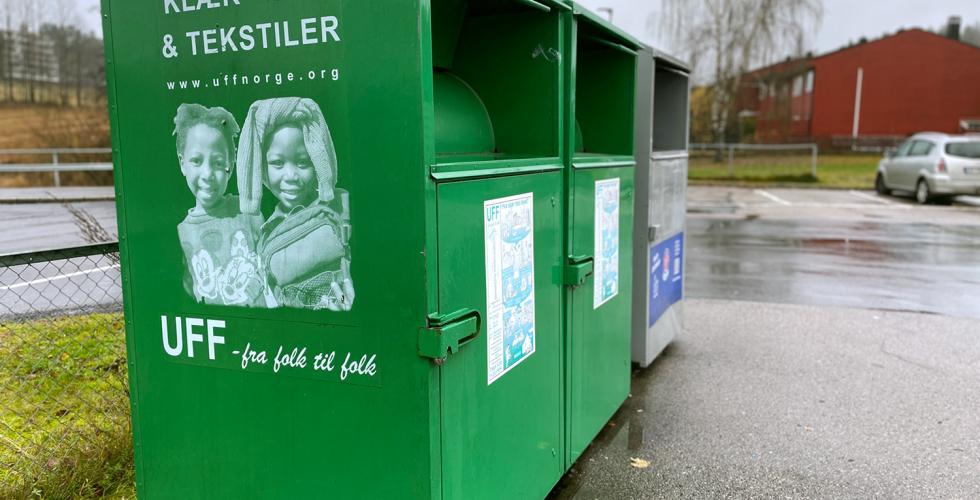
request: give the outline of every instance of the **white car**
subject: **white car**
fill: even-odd
[[[894,190],[913,192],[917,202],[924,204],[934,200],[948,200],[957,195],[980,195],[980,135],[956,135],[928,132],[914,135],[902,143],[896,150],[888,152],[878,165],[875,187],[879,194],[889,194]]]

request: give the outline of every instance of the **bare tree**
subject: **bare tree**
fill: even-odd
[[[980,20],[971,24],[962,24],[960,28],[959,37],[959,41],[978,47],[980,47]],[[944,24],[931,31],[942,36],[948,36],[949,23],[944,23]]]
[[[803,55],[805,35],[818,27],[823,13],[822,0],[661,0],[663,8],[662,27],[673,41],[684,50],[696,74],[710,83],[712,129],[718,142],[724,142],[726,128],[735,111],[734,108],[742,77],[752,65],[771,61],[776,57],[787,55]]]
[[[2,8],[3,14],[4,29],[3,34],[3,50],[2,54],[3,60],[5,85],[6,89],[6,100],[11,103],[14,99],[14,77],[13,72],[14,62],[13,58],[14,54],[15,35],[13,30],[19,20],[15,16],[15,7],[17,0],[0,0],[0,8]]]
[[[23,71],[22,78],[26,81],[28,101],[32,103],[36,102],[36,84],[38,59],[37,55],[39,51],[37,34],[38,7],[33,1],[19,2],[19,15],[21,23],[19,28],[21,64]]]
[[[980,48],[980,21],[979,21],[969,25],[965,25],[962,29],[960,39],[964,42]]]
[[[71,63],[77,63],[79,58],[71,56],[82,51],[78,47],[81,36],[80,26],[81,22],[75,7],[76,0],[47,0],[52,13],[49,20],[51,24],[47,24],[46,36],[52,41],[57,69],[57,87],[60,93],[60,105],[68,105],[69,88],[69,81],[73,73],[77,74],[79,72],[71,72]],[[43,25],[42,32],[46,30]]]
[[[116,240],[117,236],[112,234],[104,228],[98,220],[86,210],[79,208],[68,202],[60,201],[60,204],[73,216],[74,222],[79,231],[82,238],[89,243],[94,244],[108,242]],[[118,257],[114,257],[110,255],[109,257],[114,263],[118,263]]]

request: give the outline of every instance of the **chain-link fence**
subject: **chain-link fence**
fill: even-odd
[[[690,163],[695,177],[712,178],[754,178],[762,180],[806,181],[815,181],[818,174],[818,146],[814,144],[709,144],[691,143],[690,148]]]
[[[0,498],[44,497],[49,498],[99,497],[108,494],[132,475],[132,448],[129,427],[129,404],[118,245],[114,243],[24,254],[0,256]]]

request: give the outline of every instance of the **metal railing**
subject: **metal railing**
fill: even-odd
[[[60,496],[83,497],[100,496],[105,492],[113,470],[126,475],[131,469],[132,443],[129,431],[129,403],[118,250],[118,243],[106,243],[73,248],[0,256],[0,498],[16,498]]]
[[[817,175],[817,166],[819,151],[818,145],[813,143],[797,144],[757,144],[735,143],[692,143],[688,146],[690,151],[719,151],[727,156],[728,173],[729,177],[734,177],[735,173],[735,151],[744,151],[774,152],[793,151],[808,151],[810,156],[810,175],[815,178]]]
[[[59,188],[61,184],[60,173],[65,172],[92,171],[113,171],[113,166],[111,162],[72,162],[66,163],[60,160],[64,157],[68,156],[75,157],[80,156],[111,155],[112,148],[41,148],[39,149],[0,149],[0,157],[50,157],[50,163],[32,163],[0,164],[0,173],[52,173],[54,185]]]

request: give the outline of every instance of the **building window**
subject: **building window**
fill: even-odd
[[[768,85],[764,82],[760,81],[758,85],[758,100],[763,101],[768,98]]]
[[[814,72],[812,69],[807,72],[806,77],[805,89],[805,93],[809,94],[813,93],[814,83]]]
[[[792,96],[795,97],[802,95],[803,87],[803,79],[802,75],[798,75],[793,79]]]

